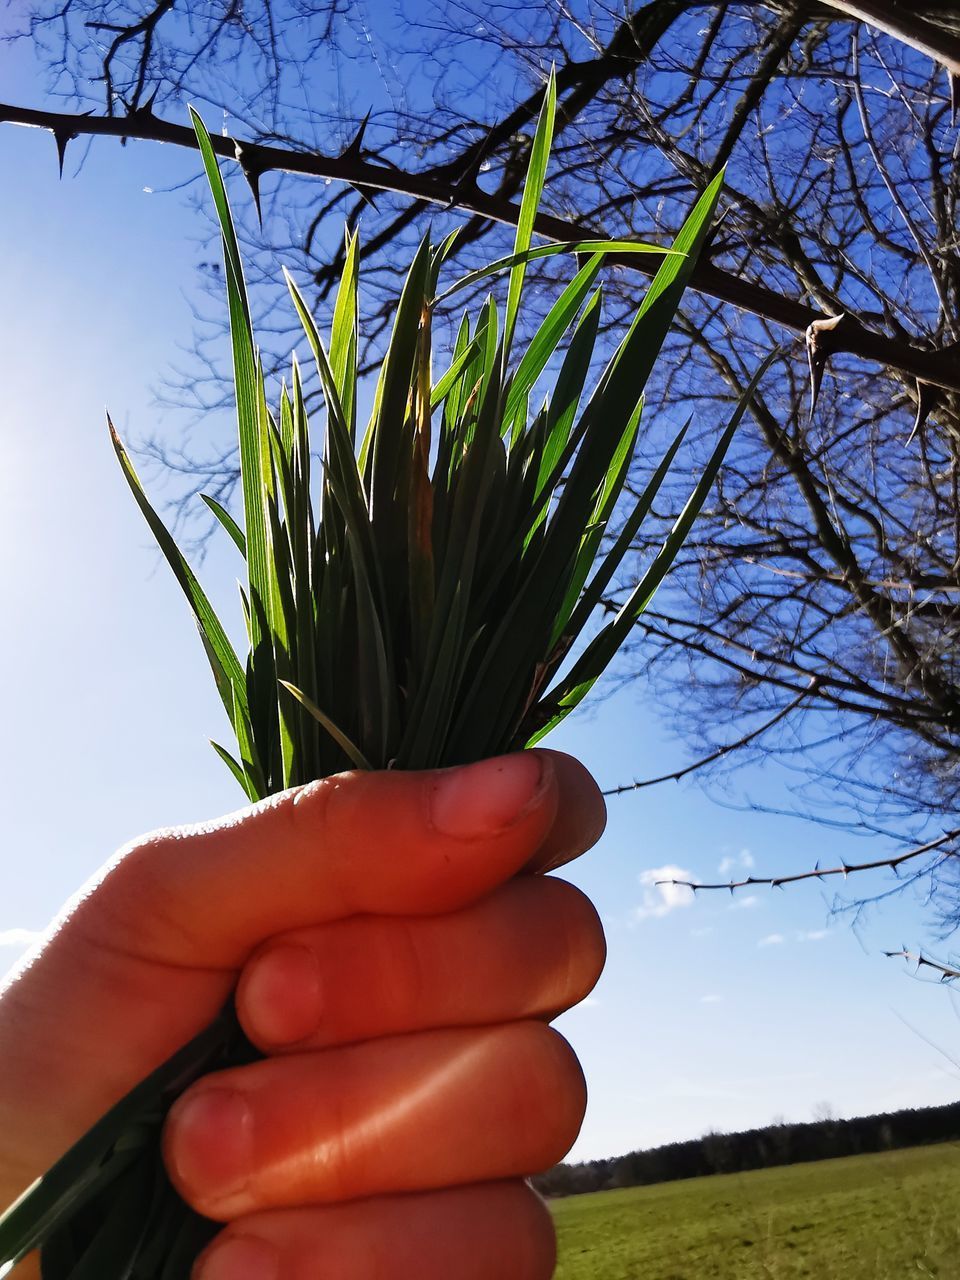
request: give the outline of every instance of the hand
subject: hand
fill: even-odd
[[[236,986],[240,1021],[267,1060],[205,1077],[174,1105],[164,1133],[165,1159],[177,1189],[201,1213],[228,1224],[199,1261],[201,1280],[329,1276],[338,1280],[545,1279],[553,1270],[553,1236],[548,1214],[521,1178],[560,1159],[577,1135],[585,1103],[583,1080],[572,1050],[544,1022],[588,994],[604,963],[603,937],[595,912],[579,891],[561,881],[516,873],[555,867],[591,846],[604,827],[603,799],[581,765],[558,753],[537,750],[457,770],[417,773],[346,774],[281,795],[208,826],[155,833],[120,853],[70,905],[40,953],[8,984],[0,999],[0,1203],[8,1203],[128,1089],[210,1021]],[[14,1273],[18,1280],[39,1274],[29,1258]]]

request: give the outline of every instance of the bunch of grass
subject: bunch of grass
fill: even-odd
[[[618,612],[598,627],[594,617],[670,468],[687,428],[680,430],[611,540],[606,538],[637,444],[646,382],[712,220],[721,178],[705,190],[669,251],[631,242],[585,241],[573,246],[530,248],[554,128],[555,88],[551,78],[535,134],[513,255],[439,288],[456,237],[419,244],[403,288],[365,431],[358,432],[359,244],[350,234],[327,345],[294,281],[287,281],[316,365],[326,412],[319,475],[297,361],[270,411],[229,203],[209,135],[195,112],[194,125],[223,237],[239,432],[243,527],[213,499],[206,500],[247,566],[242,598],[249,652],[243,664],[187,562],[150,502],[111,424],[116,453],[132,491],[190,604],[237,746],[215,748],[251,801],[347,768],[423,768],[452,765],[535,744],[575,708],[599,678],[659,586],[704,501],[748,400],[741,402],[662,546]],[[199,1074],[255,1057],[228,1007],[217,1021],[123,1099],[0,1220],[0,1265],[40,1245],[44,1280],[181,1280],[215,1227],[183,1206],[166,1178],[159,1152],[159,1132],[170,1103]],[[664,258],[629,328],[587,393],[601,314],[600,268],[608,252],[659,252]],[[535,256],[573,250],[581,264],[516,362],[511,359],[527,264]],[[464,315],[449,366],[433,379],[431,327],[437,308],[487,276],[508,274],[505,310],[488,297],[475,316]],[[551,393],[531,410],[531,399],[546,370],[557,368]]]

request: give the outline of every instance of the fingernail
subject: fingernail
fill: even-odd
[[[321,1015],[321,981],[318,961],[313,951],[303,945],[285,944],[274,947],[252,962],[244,979],[241,995],[245,1014],[255,1037],[267,1044],[276,1045],[293,1044],[305,1038],[318,1028]]]
[[[206,1201],[221,1201],[243,1190],[249,1178],[253,1163],[253,1115],[248,1103],[240,1093],[227,1088],[204,1088],[178,1101],[171,1110],[167,1137],[173,1173],[186,1188]]]
[[[498,834],[515,824],[536,803],[548,782],[544,755],[533,752],[521,752],[442,772],[437,775],[431,798],[431,818],[434,827],[443,834],[463,839],[479,838]]]
[[[277,1280],[280,1274],[278,1253],[275,1247],[267,1241],[251,1236],[232,1236],[212,1245],[199,1259],[191,1280]]]

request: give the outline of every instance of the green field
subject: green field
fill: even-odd
[[[960,1280],[960,1144],[949,1144],[571,1197],[552,1203],[561,1248],[557,1280],[768,1280],[801,1277],[853,1280],[920,1280],[924,1277]]]

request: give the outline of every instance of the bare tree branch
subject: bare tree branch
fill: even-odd
[[[762,886],[781,888],[788,884],[814,879],[821,880],[828,877],[841,876],[845,878],[851,874],[882,869],[897,871],[902,864],[941,849],[957,840],[960,835],[960,828],[955,828],[925,843],[899,855],[861,863],[842,863],[836,867],[821,868],[818,862],[814,869],[799,873],[772,877],[748,877],[742,880],[717,883],[705,883],[673,879],[658,881],[654,883],[688,888],[695,892],[703,890],[726,890],[732,893],[739,888]],[[957,856],[955,850],[943,854],[938,863]]]
[[[940,974],[940,981],[945,983],[960,978],[960,970],[953,967],[928,958],[921,952],[911,952],[907,948],[894,951],[884,951],[884,956],[891,958],[901,958],[910,963],[915,963],[918,971],[924,967],[932,969]]]
[[[952,32],[932,22],[915,10],[924,8],[923,4],[909,4],[901,0],[821,0],[827,7],[866,23],[941,63],[951,75],[960,76],[960,38]]]
[[[484,192],[472,182],[454,181],[436,170],[419,174],[365,160],[349,151],[336,155],[240,141],[228,136],[212,135],[212,143],[220,156],[238,162],[256,194],[262,175],[275,171],[345,182],[357,189],[391,192],[449,208],[453,206],[496,222],[516,225],[520,207],[513,202]],[[821,338],[820,349],[825,355],[849,354],[890,367],[916,379],[960,393],[960,349],[926,351],[870,331],[852,316],[843,313],[832,327],[828,351]],[[42,128],[52,132],[61,150],[69,139],[81,136],[105,136],[161,142],[195,149],[193,130],[156,117],[149,104],[122,117],[50,112],[0,103],[0,122]],[[708,261],[699,261],[693,273],[690,287],[789,329],[806,334],[825,320],[822,313],[718,267]],[[569,242],[606,235],[603,228],[585,220],[569,220],[540,212],[534,230],[551,241]],[[607,262],[652,276],[657,269],[641,255],[610,255]]]
[[[819,685],[819,678],[815,676],[810,679],[808,688],[803,690],[793,699],[762,724],[742,736],[734,742],[725,744],[709,754],[686,766],[664,775],[620,785],[603,790],[603,796],[617,796],[669,781],[679,781],[684,777],[700,769],[708,766],[739,750],[753,742],[792,714],[799,706]]]

